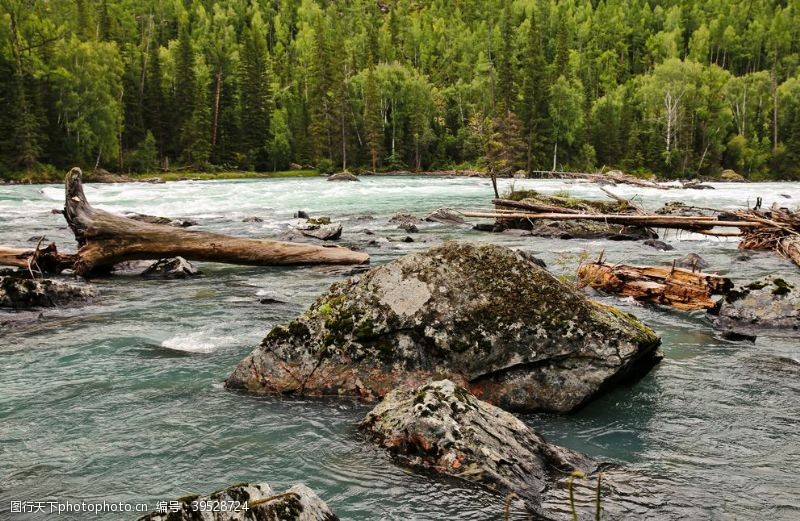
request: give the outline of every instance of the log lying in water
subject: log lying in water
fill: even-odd
[[[599,261],[581,265],[578,269],[578,277],[582,285],[587,285],[604,292],[633,298],[637,301],[671,306],[683,310],[714,309],[716,304],[711,295],[725,294],[734,286],[729,279],[715,275],[672,267],[638,266],[619,264],[615,265]]]
[[[528,219],[535,220],[539,219],[556,220],[592,220],[616,224],[639,225],[643,226],[677,228],[688,229],[710,229],[714,227],[737,227],[741,228],[762,227],[762,223],[751,221],[727,221],[719,220],[715,217],[698,216],[692,217],[661,215],[621,214],[558,213],[490,212],[475,212],[469,211],[462,214],[467,217],[476,217],[500,219]]]
[[[250,265],[352,264],[368,263],[368,254],[341,247],[334,247],[266,240],[238,238],[219,234],[179,229],[166,225],[154,224],[138,221],[93,208],[87,200],[82,187],[81,170],[74,167],[66,176],[66,198],[64,215],[78,242],[79,248],[74,267],[78,274],[85,275],[108,268],[120,262],[131,260],[144,260],[178,256],[191,260]]]

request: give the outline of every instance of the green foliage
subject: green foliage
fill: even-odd
[[[480,164],[494,171],[615,168],[684,177],[713,175],[728,167],[751,179],[800,178],[800,33],[800,11],[792,2],[690,0],[577,2],[532,0],[468,2],[264,0],[88,0],[60,1],[0,0],[0,172],[33,171],[48,163],[62,169],[76,164],[124,171],[150,168],[155,148],[156,164],[268,170],[285,168],[292,163],[321,165],[327,169],[425,169]]]

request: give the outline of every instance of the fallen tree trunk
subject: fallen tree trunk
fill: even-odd
[[[0,265],[18,267],[23,268],[31,272],[48,273],[59,273],[64,269],[72,267],[76,259],[74,255],[58,253],[55,243],[51,243],[44,248],[28,249],[23,249],[0,247]]]
[[[529,219],[534,220],[538,219],[555,220],[588,220],[601,221],[609,223],[647,226],[691,229],[695,228],[704,229],[710,229],[717,226],[724,227],[755,228],[765,226],[761,223],[753,221],[725,221],[719,220],[715,217],[705,216],[690,217],[663,215],[620,214],[560,213],[490,212],[473,212],[469,211],[462,214],[467,217],[476,217],[500,219]]]
[[[615,265],[600,261],[581,265],[578,269],[578,278],[582,285],[589,286],[604,292],[632,298],[638,301],[654,304],[666,305],[683,310],[712,309],[717,305],[711,296],[725,294],[734,287],[729,278],[673,267],[637,266],[621,264]]]
[[[360,264],[369,262],[369,254],[335,246],[331,247],[269,240],[238,238],[219,234],[179,229],[166,225],[154,224],[138,221],[93,208],[87,200],[82,187],[82,174],[80,168],[73,168],[66,176],[66,198],[64,215],[77,240],[79,248],[74,268],[78,274],[84,275],[110,268],[117,263],[130,260],[145,260],[179,256],[190,260],[252,265],[350,264]]]
[[[506,199],[493,199],[492,203],[497,206],[526,210],[537,212],[549,212],[560,213],[581,214],[581,211],[553,205],[528,203],[528,202],[510,200]]]

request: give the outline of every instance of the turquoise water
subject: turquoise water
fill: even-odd
[[[503,499],[465,484],[411,474],[359,439],[353,428],[370,407],[348,401],[268,399],[227,392],[221,382],[272,326],[297,315],[346,270],[330,268],[258,268],[205,264],[202,277],[184,281],[145,281],[133,272],[95,281],[102,296],[90,306],[41,311],[41,318],[0,328],[0,519],[45,519],[53,516],[10,514],[11,500],[144,502],[150,504],[243,481],[269,482],[277,491],[301,481],[316,491],[344,520],[500,519]],[[652,513],[651,519],[800,519],[800,348],[796,340],[759,338],[755,345],[718,340],[703,315],[659,310],[606,298],[638,316],[662,335],[665,360],[636,386],[618,389],[571,416],[529,415],[523,418],[551,440],[659,479],[669,487],[670,499]],[[401,211],[422,214],[437,207],[487,208],[492,188],[482,178],[368,178],[357,184],[331,183],[316,178],[152,184],[87,185],[87,197],[98,208],[196,219],[201,229],[255,237],[280,237],[297,209],[344,223],[343,244],[365,248],[377,264],[446,239],[489,241],[527,250],[543,258],[556,274],[573,274],[579,260],[606,250],[606,258],[618,262],[666,263],[691,251],[701,254],[715,270],[743,283],[765,274],[797,275],[797,267],[768,253],[754,253],[750,261],[737,261],[736,242],[670,232],[665,238],[677,251],[661,253],[637,243],[509,237],[434,224],[423,224],[414,244],[398,241],[408,235],[387,222],[390,215]],[[63,205],[62,187],[41,186],[0,186],[0,245],[23,246],[42,233],[68,251],[75,244],[62,218],[49,212]],[[742,206],[762,195],[765,204],[799,204],[800,184],[717,185],[717,190],[647,190],[617,186],[613,191],[653,207],[678,198],[702,206]],[[562,189],[581,197],[606,197],[595,185],[525,180],[514,184],[553,193]],[[135,519],[133,513],[90,516],[99,519]],[[248,215],[264,218],[263,223],[242,223]],[[258,299],[269,296],[283,303],[260,304]],[[87,515],[73,514],[58,519],[87,519]],[[367,244],[378,237],[389,237],[374,247]],[[0,310],[0,324],[12,314]]]

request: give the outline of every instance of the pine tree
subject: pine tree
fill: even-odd
[[[265,36],[252,27],[245,31],[242,51],[241,70],[241,89],[242,149],[248,158],[250,165],[258,170],[269,168],[269,163],[266,154],[266,146],[269,140],[271,95],[270,90],[270,69]]]
[[[526,149],[526,169],[529,176],[538,157],[540,165],[547,145],[543,139],[546,134],[548,97],[546,82],[547,65],[540,32],[535,13],[532,9],[528,21],[528,25],[525,37],[525,44],[520,76],[522,80],[520,86],[521,93],[518,112],[521,120],[521,126],[525,135]]]
[[[182,133],[194,114],[197,103],[197,96],[198,90],[195,68],[195,55],[190,38],[188,27],[182,26],[179,32],[175,70],[174,101],[172,111],[174,118],[172,127],[180,129]],[[182,139],[179,132],[174,133],[173,152],[177,155],[181,150],[180,143]]]
[[[364,123],[367,146],[369,150],[369,155],[373,173],[377,170],[379,160],[383,155],[383,126],[378,89],[374,73],[374,68],[370,62],[365,80],[364,91]]]
[[[143,99],[143,114],[145,127],[151,132],[155,140],[159,157],[163,156],[165,149],[165,130],[166,126],[163,111],[165,107],[164,93],[161,82],[162,76],[158,42],[152,41],[149,46],[146,72],[145,77]]]

